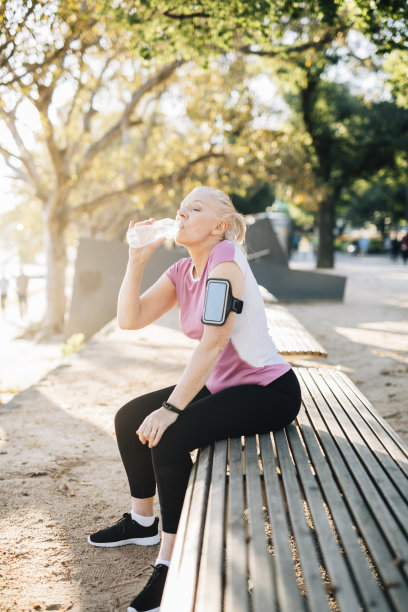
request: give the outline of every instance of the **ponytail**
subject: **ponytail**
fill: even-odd
[[[230,240],[239,244],[239,245],[243,245],[245,238],[246,228],[246,222],[244,216],[234,210],[227,218],[228,227],[225,233],[225,239]]]

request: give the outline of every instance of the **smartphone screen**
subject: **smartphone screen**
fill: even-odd
[[[207,285],[207,290],[203,321],[206,322],[220,323],[224,321],[227,298],[228,287],[226,283],[222,281],[210,280]]]

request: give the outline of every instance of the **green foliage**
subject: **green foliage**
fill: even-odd
[[[311,139],[305,142],[305,148],[316,175],[322,186],[338,200],[341,196],[344,202],[348,190],[352,189],[355,181],[368,180],[387,168],[390,173],[399,174],[408,156],[408,111],[389,101],[369,102],[362,97],[353,96],[346,86],[310,76],[306,87],[300,90],[301,106],[307,131]]]
[[[376,2],[369,2],[366,0],[354,0],[356,21],[359,30],[370,38],[375,45],[378,53],[386,53],[394,49],[408,49],[408,3],[404,0],[376,0]]]
[[[273,203],[275,196],[270,184],[265,182],[263,185],[251,188],[247,192],[244,197],[238,194],[231,194],[231,197],[238,211],[242,214],[254,214],[265,211]]]
[[[332,28],[339,30],[352,27],[363,33],[372,40],[381,53],[396,49],[407,49],[407,29],[408,7],[405,0],[370,2],[363,0],[278,0],[271,1],[261,0],[250,2],[246,0],[208,0],[198,3],[190,0],[178,5],[168,0],[120,0],[112,8],[112,3],[104,0],[102,12],[134,32],[134,46],[145,60],[158,56],[182,56],[205,64],[208,58],[233,49],[243,49],[252,45],[261,45],[260,50],[285,53],[290,45],[281,43],[286,30],[299,31],[315,23],[317,29]]]
[[[341,237],[337,238],[336,238],[334,242],[334,246],[335,250],[344,253],[348,252],[348,248],[350,244],[350,240],[346,238]]]
[[[320,169],[327,180],[337,187],[342,187],[357,177],[370,176],[382,167],[395,167],[397,151],[408,151],[408,112],[391,102],[367,102],[350,94],[346,87],[322,81],[318,89],[312,114],[315,141],[319,149],[321,158],[325,160],[325,164]]]
[[[66,357],[74,352],[76,352],[81,349],[84,344],[85,338],[84,333],[76,333],[69,337],[66,341],[61,348],[63,356]]]
[[[311,231],[315,225],[316,220],[315,215],[309,212],[302,207],[298,205],[293,204],[289,204],[289,214],[294,223],[296,227],[305,230]]]
[[[369,238],[368,254],[384,254],[385,252],[384,242],[382,238]],[[349,252],[349,248],[351,244],[351,239],[344,237],[340,237],[335,240],[335,248],[336,250],[344,253]]]
[[[406,174],[402,171],[400,176],[386,171],[381,171],[369,180],[360,179],[355,181],[349,190],[343,192],[339,205],[339,214],[355,226],[363,225],[368,221],[376,224],[380,231],[384,231],[386,223],[396,226],[399,220],[405,218],[406,204]]]
[[[368,253],[371,254],[381,254],[385,253],[385,251],[384,242],[382,238],[371,238],[369,244]]]
[[[388,76],[386,83],[390,90],[394,100],[397,105],[404,108],[408,108],[408,89],[407,85],[408,81],[408,55],[406,52],[398,51],[392,51],[384,61],[384,69]]]
[[[264,0],[253,2],[244,2],[240,0],[208,0],[204,3],[186,1],[181,6],[165,0],[121,0],[112,9],[112,3],[106,0],[103,10],[107,15],[111,15],[120,23],[130,28],[134,34],[134,44],[144,59],[149,60],[153,57],[174,56],[192,59],[205,64],[208,57],[213,57],[232,49],[238,36],[240,45],[251,44],[257,39],[261,40],[270,31],[269,22],[271,18],[271,3]]]

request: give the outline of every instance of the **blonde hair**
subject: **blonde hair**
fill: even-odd
[[[205,186],[201,186],[212,195],[214,199],[214,203],[219,214],[219,218],[225,220],[228,225],[227,229],[223,238],[244,246],[245,234],[247,228],[245,218],[242,214],[238,213],[231,199],[227,194],[220,190]],[[195,189],[201,189],[199,187]]]

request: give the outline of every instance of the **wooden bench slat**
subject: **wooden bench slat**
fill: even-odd
[[[285,506],[285,501],[282,497],[281,487],[278,479],[276,459],[273,449],[271,434],[262,434],[259,439],[264,472],[265,493],[267,499],[269,519],[272,537],[272,542],[274,553],[274,562],[276,581],[276,588],[279,607],[283,610],[299,611],[304,609],[304,599],[301,594],[296,581],[294,563],[290,543],[290,537]]]
[[[306,452],[295,426],[288,426],[287,435],[300,479],[301,484],[314,526],[315,533],[329,578],[329,588],[335,590],[335,597],[342,609],[358,610],[360,606],[358,597],[343,555],[340,551],[334,534],[325,511],[323,498],[319,495],[320,491],[315,478],[311,471]]]
[[[250,610],[247,580],[248,567],[247,562],[246,529],[244,517],[245,504],[244,499],[244,487],[242,463],[242,445],[240,437],[230,439],[229,482],[226,539],[226,569],[225,592],[225,612],[246,612]]]
[[[393,601],[399,611],[404,609],[408,596],[408,589],[395,562],[395,555],[391,554],[383,533],[379,528],[371,509],[362,496],[362,489],[358,487],[353,475],[339,450],[337,445],[343,436],[333,435],[326,423],[334,418],[327,406],[326,400],[311,377],[309,370],[298,368],[297,372],[301,381],[304,405],[310,421],[332,471],[336,478],[338,485],[363,537],[366,545],[376,565],[376,570],[385,585],[398,585],[388,588],[387,593]]]
[[[312,426],[308,419],[305,411],[301,410],[297,419],[302,436],[318,480],[321,484],[325,500],[340,538],[347,560],[351,568],[364,604],[364,609],[368,611],[381,609],[386,610],[387,606],[384,594],[375,580],[358,540],[354,525],[354,521],[345,502],[344,498],[336,483],[334,475],[331,471],[328,463],[323,455]]]
[[[171,567],[166,582],[166,591],[163,595],[164,603],[161,607],[166,612],[174,612],[174,602],[177,601],[177,609],[184,612],[193,611],[196,592],[196,586],[206,512],[207,508],[207,500],[211,473],[212,455],[212,448],[208,446],[199,452],[193,490],[187,520],[188,525],[184,534],[183,543],[179,556],[175,558],[173,551]]]
[[[308,332],[300,327],[300,322],[296,330],[294,327],[294,321],[289,318],[289,313],[286,312],[287,318],[283,314],[282,307],[273,307],[267,306],[267,318],[272,337],[276,337],[276,342],[282,352],[286,354],[306,353],[317,354],[321,354],[318,346],[312,347]]]
[[[357,437],[350,439],[357,451],[361,450],[360,455],[362,459],[367,454],[362,450],[369,449],[372,451],[373,455],[383,468],[387,482],[383,485],[384,478],[381,473],[380,478],[375,475],[373,475],[378,488],[382,491],[383,495],[391,508],[400,511],[399,514],[402,527],[407,534],[408,525],[404,526],[408,512],[408,480],[372,430],[366,421],[356,409],[354,404],[344,390],[339,384],[335,377],[331,376],[325,376],[325,380],[332,392],[341,404],[344,411],[354,426],[357,433],[364,441],[365,445],[362,448]],[[369,464],[366,469],[370,470]],[[397,490],[397,494],[393,493]],[[370,461],[371,457],[367,459]]]
[[[226,485],[227,477],[226,472],[228,440],[223,440],[215,444],[212,471],[203,542],[197,589],[197,604],[194,609],[198,612],[207,612],[209,608],[215,612],[221,612],[223,603],[224,542],[225,522]]]
[[[408,561],[408,540],[404,540],[401,528],[394,514],[395,509],[400,512],[402,500],[390,482],[385,473],[377,463],[356,429],[350,426],[350,422],[340,403],[336,404],[337,400],[319,371],[313,371],[310,375],[319,380],[319,385],[326,398],[330,403],[330,416],[327,420],[345,459],[373,514],[376,518],[380,525],[386,525],[386,538],[398,558]],[[392,511],[382,495],[382,490],[391,497],[396,507]]]
[[[266,543],[265,520],[263,512],[263,504],[261,484],[255,436],[246,437],[245,451],[246,485],[248,504],[248,526],[249,536],[248,549],[249,573],[252,589],[252,609],[256,612],[263,612],[269,609],[275,609],[276,605],[276,591],[275,591],[271,557],[268,551]]]
[[[282,355],[286,355],[320,357],[327,357],[327,352],[322,346],[286,308],[280,305],[267,303],[264,307],[271,336],[278,350]]]
[[[349,388],[355,397],[356,397],[360,400],[361,404],[365,408],[364,412],[365,414],[370,413],[373,418],[373,421],[369,420],[373,427],[375,422],[379,425],[380,431],[385,430],[389,436],[383,440],[390,447],[390,451],[399,463],[400,456],[403,458],[400,464],[401,469],[408,475],[408,446],[400,437],[387,421],[378,413],[368,400],[344,372],[336,372],[337,377],[341,380],[345,387]],[[390,445],[390,438],[394,445]],[[397,448],[399,452],[397,454]]]
[[[161,607],[164,612],[172,612],[172,604],[169,602],[175,601],[174,598],[177,594],[177,584],[179,576],[179,569],[188,527],[188,522],[196,477],[197,473],[198,461],[196,461],[192,467],[188,485],[186,492],[178,528],[177,537],[174,546],[172,557],[172,562],[169,569],[162,601]]]
[[[396,462],[403,473],[408,477],[408,447],[403,441],[389,425],[379,414],[349,379],[341,372],[336,372],[336,382],[344,389],[346,394],[351,392],[353,398],[353,402],[360,415],[364,415],[364,419],[376,434],[382,444]],[[334,375],[331,371],[329,375]]]
[[[297,550],[307,593],[309,608],[312,612],[322,612],[329,609],[327,594],[323,585],[319,561],[317,557],[311,530],[306,521],[301,495],[297,482],[294,466],[288,448],[285,434],[282,430],[276,432],[274,436],[275,440],[279,464],[281,469],[283,485],[288,505],[288,510]]]

